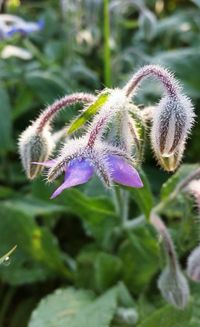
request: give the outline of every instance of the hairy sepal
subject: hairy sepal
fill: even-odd
[[[37,126],[33,124],[26,129],[21,135],[19,139],[19,151],[23,167],[26,173],[27,177],[31,180],[38,176],[38,175],[42,170],[44,166],[32,164],[34,162],[42,162],[47,160],[51,154],[54,148],[54,144],[52,136],[49,129],[49,126],[45,126],[41,133],[37,131]]]

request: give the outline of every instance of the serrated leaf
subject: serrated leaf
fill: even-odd
[[[72,288],[67,288],[58,290],[51,295],[48,296],[41,301],[36,309],[32,314],[28,327],[46,327],[44,326],[52,327],[64,327],[68,326],[73,327],[108,327],[110,322],[112,319],[116,308],[117,302],[116,289],[111,290],[95,300],[91,292],[84,290],[76,290]]]
[[[163,200],[167,198],[174,190],[179,182],[180,182],[190,174],[196,169],[198,168],[198,165],[192,164],[185,164],[180,167],[177,172],[170,177],[163,185],[161,191],[161,197]]]
[[[153,195],[151,190],[150,185],[146,176],[143,170],[141,169],[140,168],[139,173],[141,178],[143,182],[143,187],[139,189],[134,188],[130,188],[130,192],[131,196],[135,201],[138,205],[141,211],[143,212],[147,219],[149,219],[149,215],[151,210],[153,206]]]
[[[189,327],[191,318],[191,308],[187,308],[183,310],[177,310],[170,306],[165,306],[154,313],[138,326],[139,327],[155,327],[159,326],[166,327]]]
[[[69,135],[73,133],[87,122],[88,122],[91,117],[96,114],[101,107],[105,104],[109,97],[110,93],[110,91],[109,90],[105,90],[96,98],[98,99],[94,102],[84,111],[74,120],[68,128],[67,133]]]

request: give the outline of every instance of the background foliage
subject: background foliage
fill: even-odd
[[[186,92],[191,97],[197,109],[200,101],[200,76],[199,72],[200,52],[200,4],[199,0],[189,1],[174,1],[150,0],[144,2],[150,11],[150,16],[141,16],[134,1],[110,1],[110,34],[103,23],[105,16],[102,0],[62,1],[53,0],[31,1],[19,1],[9,0],[4,7],[4,11],[22,16],[27,20],[43,19],[46,27],[40,32],[24,37],[16,35],[12,38],[0,42],[1,58],[4,48],[11,44],[22,47],[31,53],[32,58],[28,61],[14,56],[0,60],[0,211],[0,257],[17,243],[17,249],[12,255],[10,261],[0,267],[0,326],[12,327],[27,326],[29,321],[29,327],[56,326],[86,327],[126,326],[114,318],[117,307],[134,308],[139,318],[137,327],[199,326],[200,287],[192,285],[191,305],[183,312],[173,309],[162,300],[156,285],[158,275],[164,264],[155,233],[150,226],[144,223],[133,230],[122,230],[119,216],[115,210],[111,194],[103,188],[98,180],[93,180],[86,185],[65,191],[58,200],[50,201],[49,198],[55,186],[45,185],[42,178],[30,183],[26,180],[17,152],[17,138],[20,133],[42,108],[61,96],[70,92],[86,90],[93,92],[109,84],[113,86],[122,85],[136,68],[147,63],[161,64],[171,69],[183,84]],[[180,195],[178,203],[167,207],[165,211],[165,218],[169,225],[184,268],[187,255],[198,240],[198,235],[194,235],[194,214],[190,201],[185,202]],[[144,169],[151,184],[139,194],[131,193],[131,203],[130,218],[136,217],[144,207],[147,214],[154,203],[158,202],[161,186],[170,176],[165,174],[157,167],[147,146],[147,158]],[[199,145],[200,129],[196,123],[184,160],[192,165],[187,165],[174,177],[162,187],[161,198],[167,197],[174,188],[179,177],[195,168],[192,164],[200,159]],[[137,99],[139,104],[148,104],[158,99],[160,90],[156,83],[147,83]],[[76,106],[61,114],[57,120],[57,127],[61,126],[80,109]],[[105,44],[106,34],[109,38],[110,54]],[[38,309],[34,310],[43,297]]]

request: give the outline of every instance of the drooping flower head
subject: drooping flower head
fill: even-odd
[[[182,156],[186,140],[193,124],[194,120],[194,109],[190,99],[183,94],[181,87],[172,74],[168,72],[168,70],[156,65],[148,65],[140,69],[127,84],[125,87],[126,94],[130,96],[132,94],[136,91],[142,80],[150,76],[154,77],[162,83],[165,93],[158,104],[153,115],[153,120],[151,132],[151,137],[152,147],[156,156],[160,163],[166,170],[171,171],[177,168]],[[165,160],[164,158],[169,158],[169,160]]]
[[[64,183],[55,191],[52,197],[55,197],[61,193],[64,189],[87,182],[93,175],[95,173],[99,176],[106,186],[111,186],[113,182],[132,187],[142,187],[142,182],[136,169],[132,165],[132,158],[123,148],[119,148],[103,140],[103,135],[107,125],[117,112],[121,112],[126,104],[127,99],[122,92],[119,98],[119,91],[114,91],[110,98],[99,114],[94,119],[85,135],[78,139],[77,138],[67,141],[57,158],[51,161],[45,162],[40,164],[50,168],[48,174],[48,180],[52,181],[56,178],[63,172],[65,173]]]
[[[108,187],[115,183],[133,187],[142,187],[142,182],[135,168],[140,163],[142,159],[145,130],[146,129],[145,118],[131,102],[131,95],[134,94],[143,78],[150,76],[154,76],[162,82],[165,91],[165,95],[161,100],[153,115],[153,123],[151,135],[152,143],[154,151],[160,163],[166,170],[171,171],[175,169],[179,163],[181,159],[187,135],[191,128],[194,116],[193,109],[190,100],[183,95],[181,88],[172,75],[166,70],[159,66],[149,65],[139,70],[127,84],[123,89],[115,89],[109,91],[109,95],[105,102],[100,99],[95,100],[95,97],[87,94],[77,94],[65,97],[57,101],[42,112],[39,117],[33,125],[36,131],[38,141],[38,135],[44,137],[44,132],[51,122],[56,113],[64,107],[77,102],[86,103],[94,102],[89,111],[85,110],[85,118],[90,111],[89,120],[86,124],[84,132],[81,131],[79,138],[68,139],[56,158],[49,161],[50,151],[45,154],[40,150],[46,148],[41,146],[37,160],[33,160],[36,156],[31,155],[37,153],[32,138],[27,144],[33,146],[32,151],[26,151],[27,147],[23,147],[26,142],[20,142],[20,150],[23,163],[26,171],[29,170],[31,165],[36,165],[41,168],[35,168],[36,173],[32,176],[37,176],[39,170],[46,166],[48,170],[47,180],[51,182],[64,172],[65,176],[64,182],[54,194],[53,197],[59,194],[66,188],[85,183],[96,173]],[[28,152],[29,160],[24,160]],[[28,168],[25,162],[29,163]]]

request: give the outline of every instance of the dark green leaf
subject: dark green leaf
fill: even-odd
[[[166,327],[188,327],[190,326],[191,312],[191,308],[187,308],[183,310],[179,310],[175,309],[170,306],[166,306],[158,310],[149,317],[143,322],[137,327],[155,327],[159,326]]]

